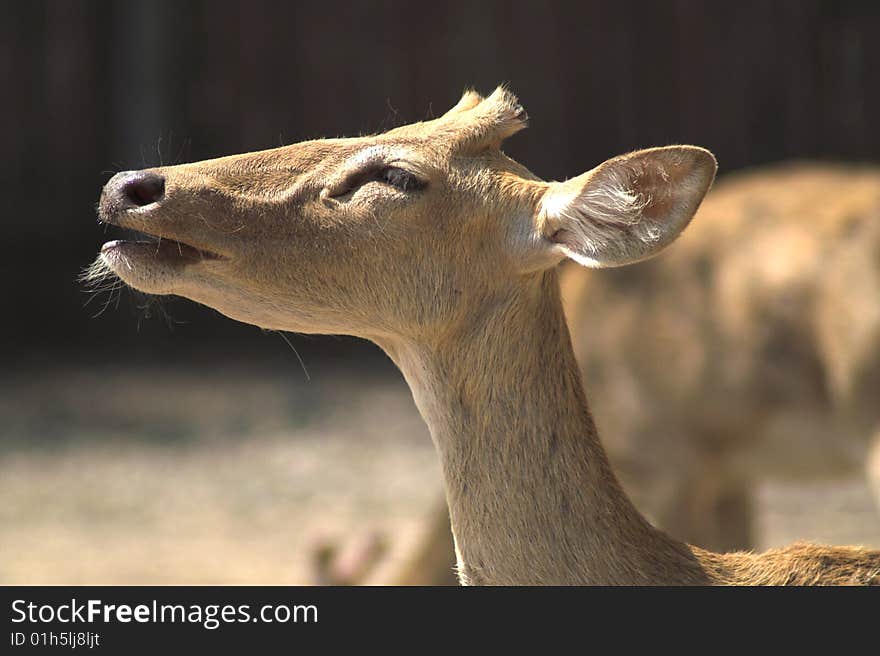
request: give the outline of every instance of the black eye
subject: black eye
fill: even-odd
[[[399,167],[389,166],[380,170],[375,178],[379,181],[388,184],[404,192],[418,190],[425,187],[426,183],[408,171]]]
[[[405,169],[395,166],[364,167],[351,173],[344,179],[326,189],[327,196],[331,198],[339,198],[352,193],[364,184],[375,182],[389,185],[401,191],[406,192],[419,190],[427,187],[427,182]]]

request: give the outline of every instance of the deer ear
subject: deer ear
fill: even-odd
[[[690,221],[713,181],[717,168],[715,157],[707,150],[692,146],[672,146],[638,151],[610,159],[589,172],[565,182],[551,183],[542,197],[539,218],[539,226],[543,237],[559,253],[589,267],[616,267],[652,257],[675,239]]]

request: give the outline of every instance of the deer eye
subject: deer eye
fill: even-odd
[[[404,192],[418,190],[424,188],[426,183],[410,172],[399,167],[392,166],[388,166],[379,170],[375,178],[376,180],[392,186]]]
[[[351,194],[363,185],[374,182],[389,185],[401,191],[406,192],[423,189],[428,183],[409,171],[398,166],[384,165],[380,166],[364,168],[350,174],[343,180],[329,187],[325,191],[327,198],[339,198]]]

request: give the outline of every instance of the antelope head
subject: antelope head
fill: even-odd
[[[508,90],[500,88],[486,98],[469,91],[441,118],[400,127],[376,136],[309,141],[270,150],[186,164],[118,173],[106,184],[98,206],[101,221],[143,233],[144,239],[110,241],[102,247],[98,261],[132,287],[150,294],[177,294],[214,308],[232,318],[267,328],[309,333],[350,334],[379,340],[386,337],[426,338],[468,319],[484,304],[537,277],[567,257],[589,267],[619,266],[649,257],[671,242],[690,220],[714,178],[716,163],[709,151],[688,145],[653,148],[616,157],[566,182],[544,182],[501,151],[502,142],[527,126],[527,114]]]

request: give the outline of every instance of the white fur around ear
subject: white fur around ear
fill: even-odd
[[[585,266],[594,267],[609,267],[626,265],[655,255],[675,239],[690,221],[713,181],[717,167],[714,156],[707,150],[692,146],[671,146],[638,151],[610,159],[591,171],[563,183],[551,183],[543,197],[540,210],[541,232],[561,253]]]

